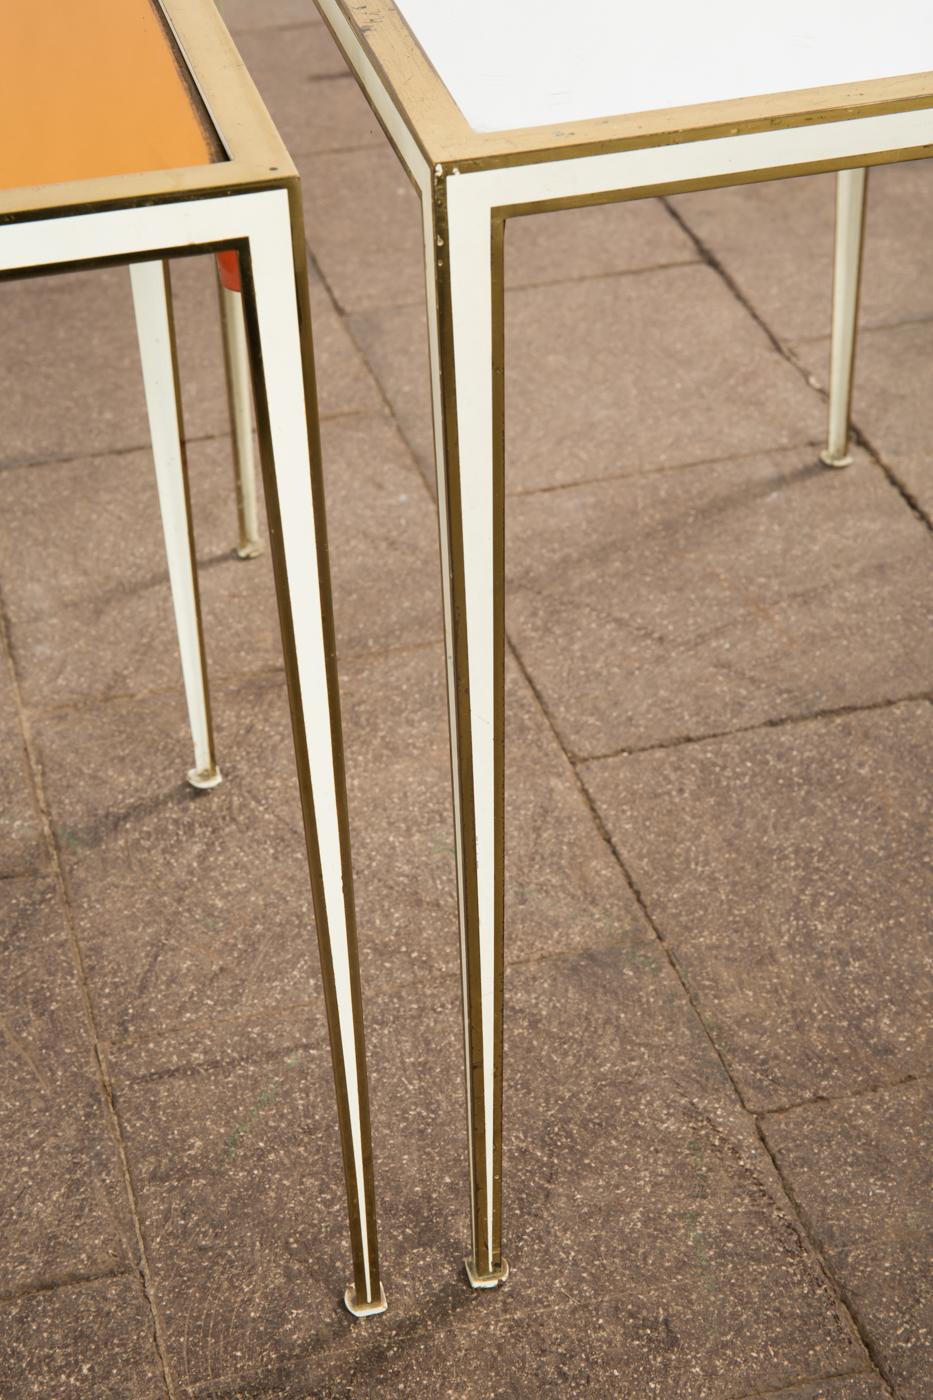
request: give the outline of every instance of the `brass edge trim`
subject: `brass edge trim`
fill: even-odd
[[[482,133],[471,128],[414,34],[392,0],[333,0],[353,29],[392,96],[400,116],[433,165],[462,172],[663,144],[866,116],[933,106],[933,71],[779,93],[731,99],[683,107],[586,119],[575,122]]]
[[[266,504],[269,544],[273,563],[297,771],[334,1078],[353,1264],[355,1297],[372,1303],[380,1297],[382,1289],[378,1259],[370,1120],[349,840],[348,814],[329,574],[322,468],[313,357],[300,186],[290,188],[289,206],[308,421],[308,437],[326,655],[329,713],[334,751],[335,785],[339,816],[341,855],[344,866],[344,900],[354,1016],[361,1137],[371,1296],[367,1295],[345,1063],[340,1032],[334,968],[330,948],[301,695],[271,436],[270,419],[249,246],[240,256],[245,318],[252,370],[255,413]]]
[[[188,167],[0,190],[0,225],[34,217],[54,217],[92,206],[96,209],[157,202],[194,195],[234,193],[237,189],[280,185],[297,176],[297,170],[215,6],[202,0],[158,0],[178,49],[222,143],[229,152],[228,160]]]
[[[438,369],[443,410],[442,437],[444,452],[442,468],[446,477],[447,519],[439,518],[439,527],[447,535],[451,610],[454,635],[450,640],[454,658],[455,695],[449,709],[454,714],[457,731],[456,767],[451,749],[452,780],[459,796],[462,887],[465,928],[461,929],[462,978],[466,993],[463,1004],[468,1137],[472,1163],[471,1226],[473,1255],[480,1273],[488,1273],[487,1238],[487,1182],[485,1128],[485,1087],[482,1069],[482,1036],[478,893],[476,873],[476,820],[474,799],[467,629],[464,604],[465,594],[459,453],[446,191],[446,178],[442,175],[432,183],[433,262],[437,297]]]
[[[369,1096],[355,899],[352,866],[348,802],[326,514],[324,478],[320,433],[305,235],[300,181],[289,184],[289,208],[299,325],[303,351],[302,361],[313,494],[315,529],[318,546],[318,570],[323,628],[325,640],[329,714],[334,755],[335,790],[338,814],[348,955],[354,1023],[361,1148],[363,1163],[371,1301],[383,1295],[379,1262]],[[355,1280],[357,1298],[366,1298],[365,1280]]]

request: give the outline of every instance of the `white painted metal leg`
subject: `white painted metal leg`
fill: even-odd
[[[194,767],[188,772],[188,781],[197,788],[212,788],[221,782],[221,775],[215,760],[190,510],[181,407],[177,376],[168,269],[164,262],[150,261],[131,265],[130,272],[153,455],[186,698],[194,746]]]
[[[848,451],[849,427],[862,256],[866,180],[867,170],[863,167],[839,171],[837,178],[835,251],[828,443],[820,458],[827,466],[844,467],[853,461]]]
[[[251,237],[249,259],[244,261],[244,294],[248,333],[254,351],[255,399],[268,517],[294,737],[336,1086],[354,1265],[354,1281],[344,1297],[349,1311],[358,1316],[381,1312],[386,1305],[379,1272],[368,1095],[340,717],[314,384],[300,194],[292,190],[291,223],[287,203],[262,236]]]
[[[256,476],[250,391],[250,371],[241,293],[224,286],[218,277],[219,297],[234,461],[238,527],[237,555],[242,559],[254,558],[263,551],[259,534]]]
[[[488,210],[463,207],[457,202],[457,177],[438,181],[432,206],[425,200],[425,245],[436,446],[439,519],[446,642],[460,926],[471,1197],[472,1251],[465,1264],[470,1283],[477,1288],[496,1287],[508,1274],[501,1251],[503,914],[504,814],[504,681],[503,552],[504,532],[501,376],[502,343],[502,225],[491,222]]]

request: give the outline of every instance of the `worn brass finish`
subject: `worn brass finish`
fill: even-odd
[[[447,639],[453,654],[453,693],[451,710],[457,730],[451,756],[459,841],[458,868],[461,873],[463,920],[461,939],[465,1064],[470,1167],[472,1252],[466,1266],[473,1287],[492,1287],[506,1277],[508,1267],[502,1257],[502,1005],[504,961],[504,415],[503,220],[494,221],[490,243],[496,292],[493,328],[495,445],[494,488],[494,664],[495,792],[494,834],[496,875],[495,892],[495,1036],[493,1072],[492,1180],[490,1192],[486,1119],[476,848],[476,815],[473,802],[472,735],[463,551],[462,496],[456,402],[456,388],[445,177],[441,176],[434,182],[429,259],[433,259],[437,307],[438,357],[443,404],[441,428],[444,449],[438,468],[445,480],[446,516],[439,508],[439,529],[446,532],[452,636]]]
[[[542,126],[484,133],[475,131],[468,123],[392,0],[332,0],[357,32],[395,104],[430,165],[466,171],[549,160],[837,120],[933,106],[933,72],[783,93]],[[326,21],[328,17],[325,4],[318,4]]]

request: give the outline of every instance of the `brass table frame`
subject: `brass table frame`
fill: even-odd
[[[502,1119],[504,779],[504,637],[503,230],[507,217],[822,171],[839,171],[830,434],[824,462],[845,466],[866,166],[928,155],[933,151],[933,73],[508,131],[478,132],[470,127],[392,0],[314,0],[422,200],[447,665],[462,968],[472,1241],[466,1268],[473,1287],[495,1287],[508,1273],[502,1250]]]
[[[154,449],[176,530],[187,533],[175,602],[181,602],[201,669],[192,684],[202,688],[211,764],[213,760],[177,381],[166,258],[233,249],[239,256],[268,521],[299,784],[335,1081],[354,1273],[344,1301],[357,1316],[385,1310],[378,1256],[368,1096],[343,757],[312,350],[304,233],[298,175],[213,5],[202,0],[159,0],[180,55],[227,156],[210,164],[0,191],[0,279],[121,263],[130,263]]]

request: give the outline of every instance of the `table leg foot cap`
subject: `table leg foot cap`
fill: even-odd
[[[255,558],[263,553],[263,542],[257,539],[238,545],[235,550],[235,554],[239,559],[244,560]]]
[[[214,766],[206,770],[190,769],[187,774],[187,781],[193,787],[199,790],[209,790],[218,786],[222,781],[222,776],[218,767]]]
[[[509,1275],[509,1266],[506,1260],[502,1259],[499,1269],[490,1274],[480,1275],[475,1269],[472,1259],[466,1258],[464,1264],[467,1276],[471,1287],[477,1290],[486,1290],[495,1288],[506,1281]]]
[[[820,461],[826,466],[839,469],[852,465],[853,458],[849,453],[839,454],[833,454],[829,449],[825,449],[819,453]]]
[[[344,1303],[349,1313],[354,1317],[361,1318],[381,1314],[387,1310],[387,1304],[383,1287],[380,1283],[377,1298],[371,1302],[358,1303],[355,1285],[348,1286],[344,1295]]]

